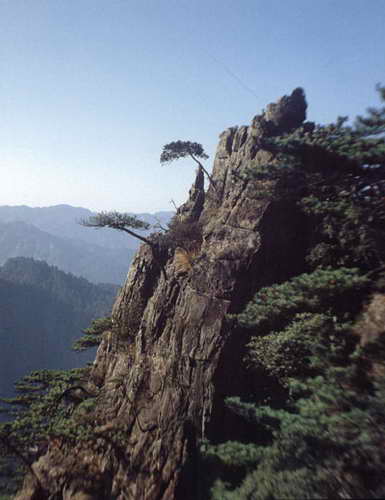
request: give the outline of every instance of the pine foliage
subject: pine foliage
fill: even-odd
[[[65,438],[74,442],[78,439],[86,437],[89,430],[78,424],[76,425],[70,417],[78,404],[88,396],[87,391],[79,389],[87,373],[89,368],[82,368],[65,371],[57,370],[45,370],[35,371],[23,377],[15,385],[17,395],[12,398],[3,398],[1,412],[6,414],[9,420],[0,424],[0,494],[13,494],[20,485],[23,476],[35,459],[42,455],[53,440]],[[71,390],[74,386],[78,390]]]
[[[112,321],[111,317],[103,317],[92,321],[91,326],[83,330],[83,336],[79,339],[75,341],[72,347],[74,351],[83,351],[91,347],[97,346],[101,343],[103,333],[111,329],[112,325]]]
[[[369,109],[367,116],[358,118],[353,126],[346,125],[346,118],[339,118],[335,124],[320,126],[308,123],[285,136],[266,141],[264,146],[273,152],[277,161],[273,165],[251,166],[248,176],[259,181],[259,197],[269,196],[274,200],[290,199],[302,209],[309,223],[308,271],[288,281],[258,290],[254,298],[236,319],[250,338],[245,363],[251,377],[269,379],[287,395],[283,399],[272,393],[268,400],[256,392],[245,402],[236,397],[226,399],[229,408],[253,425],[256,430],[247,443],[229,442],[213,445],[204,442],[201,449],[207,465],[206,472],[212,484],[211,497],[217,500],[269,500],[287,498],[383,498],[385,494],[385,452],[384,448],[385,408],[385,339],[381,331],[370,343],[358,342],[364,335],[357,317],[370,301],[373,293],[384,290],[385,231],[385,107]],[[385,101],[385,88],[379,88],[380,97]]]
[[[68,443],[75,443],[80,440],[95,441],[94,426],[95,418],[91,416],[96,402],[97,394],[91,393],[87,388],[87,379],[89,367],[67,370],[38,370],[22,377],[15,385],[16,397],[0,398],[0,412],[7,417],[0,425],[0,494],[13,494],[20,486],[23,477],[35,460],[46,451],[48,446],[54,443],[60,444],[64,440]],[[112,322],[110,317],[103,317],[92,321],[90,327],[83,330],[83,336],[73,344],[73,350],[80,351],[99,345],[103,333],[111,329]]]

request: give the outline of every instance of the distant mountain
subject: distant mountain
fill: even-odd
[[[93,358],[94,353],[77,353],[71,350],[72,342],[80,337],[82,329],[88,327],[92,320],[110,314],[113,302],[117,293],[118,287],[113,285],[95,285],[82,278],[75,277],[43,262],[28,258],[9,259],[0,270],[0,394],[4,396],[10,393],[14,382],[24,374],[35,369],[61,369],[84,365]]]
[[[112,229],[101,229],[97,230],[79,225],[79,221],[95,214],[93,211],[83,208],[63,204],[49,207],[7,206],[0,206],[0,221],[5,222],[22,221],[26,223],[31,224],[43,231],[60,237],[80,240],[92,244],[107,248],[128,248],[136,250],[139,246],[138,240],[126,234],[124,234]],[[155,226],[159,221],[165,227],[174,214],[172,211],[164,211],[153,214],[145,213],[132,214]],[[141,234],[145,235],[154,230],[144,231]]]
[[[109,282],[120,284],[124,281],[134,250],[127,248],[105,248],[79,240],[59,237],[45,232],[30,224],[19,221],[0,223],[0,265],[13,257],[31,257],[35,259],[46,261],[49,265],[54,265],[67,272],[84,277],[95,283],[104,282]]]
[[[26,206],[0,206],[0,265],[10,258],[19,256],[35,258],[56,266],[65,271],[70,272],[78,276],[82,276],[95,283],[106,282],[122,284],[125,278],[133,256],[140,243],[137,239],[112,229],[101,229],[97,230],[79,225],[79,221],[94,214],[88,209],[66,205],[59,205],[51,207],[33,208]],[[160,223],[166,227],[174,212],[159,212],[155,214],[134,214],[153,225]],[[147,235],[149,231],[145,231],[141,234]]]

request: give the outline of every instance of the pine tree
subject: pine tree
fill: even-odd
[[[112,321],[111,317],[103,317],[92,321],[91,326],[83,330],[83,336],[79,339],[75,341],[72,347],[74,351],[83,351],[91,347],[98,346],[102,339],[102,334],[107,331],[111,329],[112,325]]]
[[[82,395],[76,392],[88,372],[88,368],[65,370],[46,370],[34,371],[23,377],[15,384],[16,396],[11,398],[3,398],[1,412],[6,414],[9,420],[0,424],[0,493],[14,494],[20,484],[23,476],[27,470],[32,471],[30,467],[34,460],[45,451],[49,442],[56,438],[65,436],[69,439],[77,439],[83,430],[80,425],[78,429],[69,418],[75,408],[81,401],[89,396],[84,389]]]

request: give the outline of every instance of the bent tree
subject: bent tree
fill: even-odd
[[[214,190],[216,190],[215,183],[209,173],[205,168],[199,159],[207,160],[209,157],[205,152],[201,144],[194,142],[186,141],[182,141],[178,141],[170,142],[164,146],[160,158],[160,163],[163,164],[171,162],[182,158],[189,157],[195,161],[200,169],[204,172]]]
[[[102,228],[107,227],[128,233],[130,235],[151,246],[154,244],[148,239],[133,230],[146,230],[150,228],[151,225],[139,219],[135,216],[130,215],[126,213],[122,213],[115,211],[106,212],[102,211],[85,219],[82,219],[78,222],[85,227]]]
[[[150,228],[150,224],[126,213],[122,213],[115,211],[106,212],[102,211],[85,219],[82,219],[78,222],[85,227],[91,227],[96,229],[108,227],[128,234],[148,245],[151,249],[155,260],[159,266],[166,280],[167,279],[167,275],[163,265],[161,263],[159,257],[159,253],[155,243],[149,239],[137,233],[136,230],[146,230]]]

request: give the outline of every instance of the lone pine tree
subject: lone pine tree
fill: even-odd
[[[179,140],[166,144],[163,148],[160,158],[160,163],[163,164],[169,163],[179,159],[188,157],[192,159],[205,174],[214,190],[215,190],[215,183],[212,178],[199,159],[207,160],[209,157],[205,152],[202,145],[196,142],[184,141]]]
[[[151,248],[154,258],[158,264],[161,271],[165,279],[167,279],[167,275],[164,267],[161,261],[158,249],[156,242],[137,233],[137,230],[148,230],[151,226],[151,225],[130,214],[113,211],[105,212],[103,211],[80,221],[80,224],[86,227],[91,227],[96,229],[103,228],[110,228],[124,232],[143,242]]]

